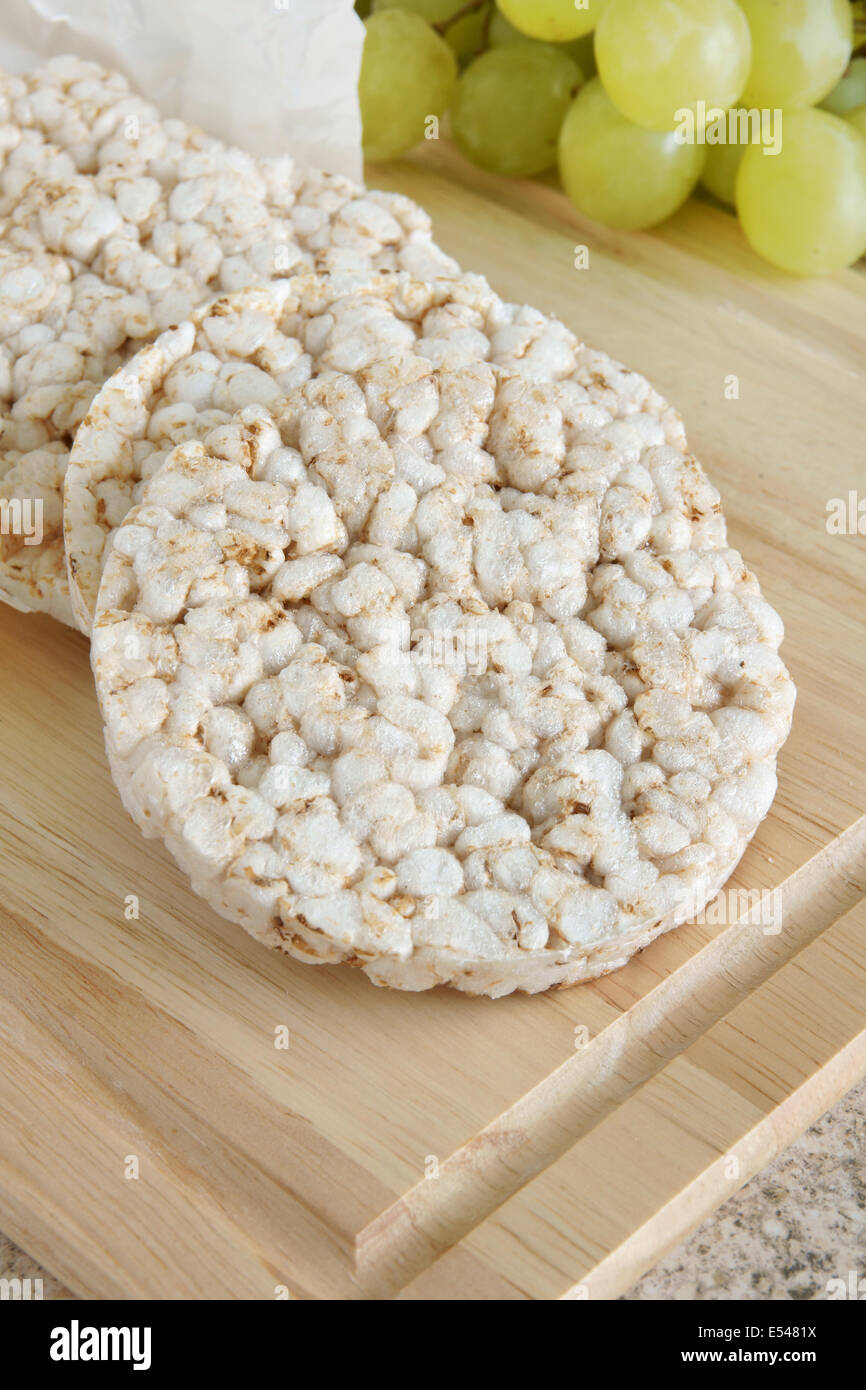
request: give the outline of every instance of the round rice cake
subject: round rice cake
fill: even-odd
[[[643,409],[650,391],[585,349],[551,321],[502,303],[481,280],[436,286],[387,275],[346,296],[312,276],[223,300],[130,362],[98,398],[88,448],[109,467],[147,446],[162,457],[139,502],[117,528],[103,574],[92,632],[92,658],[112,771],[126,807],[146,835],[163,839],[201,897],[260,941],[309,963],[351,962],[378,984],[420,991],[441,983],[492,996],[578,982],[617,967],[658,934],[695,914],[728,877],[775,795],[775,756],[790,727],[795,689],[777,653],[783,626],[726,536],[717,494],[668,421]],[[183,436],[164,450],[170,418]]]
[[[84,633],[90,631],[102,571],[114,534],[131,507],[141,500],[147,483],[176,444],[200,435],[202,414],[192,407],[199,385],[185,386],[200,364],[205,374],[221,363],[209,349],[191,361],[190,337],[212,312],[206,305],[177,330],[163,334],[152,349],[140,352],[132,369],[107,385],[80,427],[66,473],[63,513],[73,612]],[[683,449],[686,437],[680,415],[638,374],[580,342],[560,321],[531,308],[503,302],[482,277],[467,275],[431,290],[444,346],[431,342],[424,351],[454,354],[465,341],[465,360],[473,367],[484,360],[540,383],[569,380],[612,417]],[[427,296],[427,288],[411,276],[389,285],[386,276],[355,277],[348,292],[333,277],[328,287],[315,277],[294,277],[301,289],[300,312],[305,356],[317,362],[321,321],[338,305],[341,359],[350,362],[356,349],[351,339],[357,322],[367,350],[378,351],[371,338],[383,321],[371,305],[379,294]],[[240,305],[254,305],[274,322],[274,345],[259,345],[240,361],[278,375],[287,336],[278,322],[284,290],[263,297],[227,299],[230,318]],[[257,379],[267,399],[277,393],[274,384],[247,371],[234,386],[224,385],[208,406],[207,421],[242,405]],[[230,363],[221,364],[224,379],[238,368]],[[359,316],[362,301],[372,328]],[[329,353],[336,349],[329,339],[323,341]]]
[[[433,242],[429,215],[404,195],[366,189],[341,176],[297,167],[290,156],[254,157],[178,120],[162,118],[155,107],[130,90],[124,77],[96,65],[65,56],[48,63],[23,79],[0,75],[0,113],[8,118],[7,137],[0,145],[5,167],[0,196],[3,233],[86,262],[109,283],[149,296],[158,329],[180,322],[202,300],[201,285],[216,293],[248,287],[309,268],[332,275],[400,268],[423,278],[457,273],[456,263]]]
[[[75,625],[69,599],[62,527],[62,487],[71,441],[97,390],[156,328],[145,302],[56,254],[7,246],[0,249],[0,583],[0,598],[26,611],[44,611],[69,624]],[[23,508],[32,521],[25,530],[19,522]]]
[[[62,490],[70,443],[98,388],[142,343],[223,291],[259,284],[308,267],[338,277],[343,285],[373,269],[403,269],[423,277],[458,275],[459,267],[434,244],[428,215],[404,196],[362,189],[347,179],[297,168],[290,157],[256,158],[178,120],[163,120],[156,108],[131,91],[123,76],[75,58],[60,57],[22,78],[0,73],[0,233],[5,247],[0,262],[0,508],[40,507],[42,538],[10,532],[0,535],[0,599],[73,623],[62,538]]]

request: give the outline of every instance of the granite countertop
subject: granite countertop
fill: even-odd
[[[666,1256],[624,1296],[626,1300],[806,1300],[827,1298],[827,1280],[848,1277],[851,1270],[866,1278],[866,1078],[777,1159],[726,1202],[689,1237]],[[44,1299],[72,1299],[74,1295],[4,1236],[0,1235],[0,1277],[42,1277]]]
[[[648,1272],[625,1297],[638,1300],[806,1300],[827,1298],[827,1280],[846,1277],[853,1270],[866,1277],[866,1078],[797,1141],[728,1200],[689,1237]]]

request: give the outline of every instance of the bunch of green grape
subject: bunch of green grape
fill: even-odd
[[[462,154],[481,168],[510,176],[535,176],[557,166],[564,189],[581,213],[605,225],[627,229],[651,228],[672,214],[697,187],[735,209],[750,245],[768,261],[794,274],[826,273],[850,264],[866,253],[866,0],[357,0],[367,28],[359,87],[365,152],[370,159],[391,159],[425,138],[436,138],[445,115]]]

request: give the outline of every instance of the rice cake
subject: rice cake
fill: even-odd
[[[61,56],[22,78],[0,75],[0,260],[12,258],[8,271],[0,265],[0,506],[40,505],[43,535],[37,545],[16,532],[0,536],[0,598],[72,623],[61,528],[63,478],[74,433],[98,388],[139,345],[222,291],[252,286],[309,266],[347,282],[370,269],[406,269],[419,276],[456,275],[459,267],[434,244],[428,216],[406,197],[361,189],[345,178],[296,168],[290,157],[255,158],[179,121],[162,119],[155,107],[132,92],[121,75],[75,58]]]
[[[581,981],[617,967],[655,936],[698,912],[729,875],[773,800],[776,755],[790,728],[795,689],[778,655],[783,626],[726,536],[718,496],[666,413],[640,408],[661,398],[541,316],[502,303],[480,279],[431,284],[387,274],[345,292],[313,275],[220,301],[122,368],[95,403],[90,449],[105,465],[143,445],[165,456],[112,539],[93,620],[92,657],[112,770],[126,807],[146,835],[162,838],[201,896],[264,943],[310,963],[349,961],[378,984],[416,990],[442,983],[493,996]],[[167,451],[153,448],[173,419],[183,434]]]

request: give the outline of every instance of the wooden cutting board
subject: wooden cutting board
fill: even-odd
[[[377,990],[351,969],[306,967],[268,953],[197,900],[162,849],[144,841],[124,815],[107,773],[85,639],[47,620],[0,610],[3,677],[0,698],[0,1047],[0,1226],[78,1294],[98,1297],[540,1299],[614,1297],[866,1072],[866,537],[827,533],[826,502],[865,485],[863,415],[866,381],[866,279],[854,270],[825,281],[797,282],[756,261],[726,213],[694,203],[654,235],[623,235],[584,225],[554,187],[488,178],[436,145],[371,177],[429,207],[440,243],[507,297],[557,312],[579,335],[646,373],[683,412],[693,447],[722,491],[731,534],[787,623],[786,657],[800,690],[793,734],[781,757],[779,797],[733,880],[739,888],[780,888],[785,924],[777,936],[743,924],[689,926],[657,942],[616,975],[569,991],[489,1002],[442,991],[413,996]],[[574,268],[578,246],[588,248],[588,268]]]

